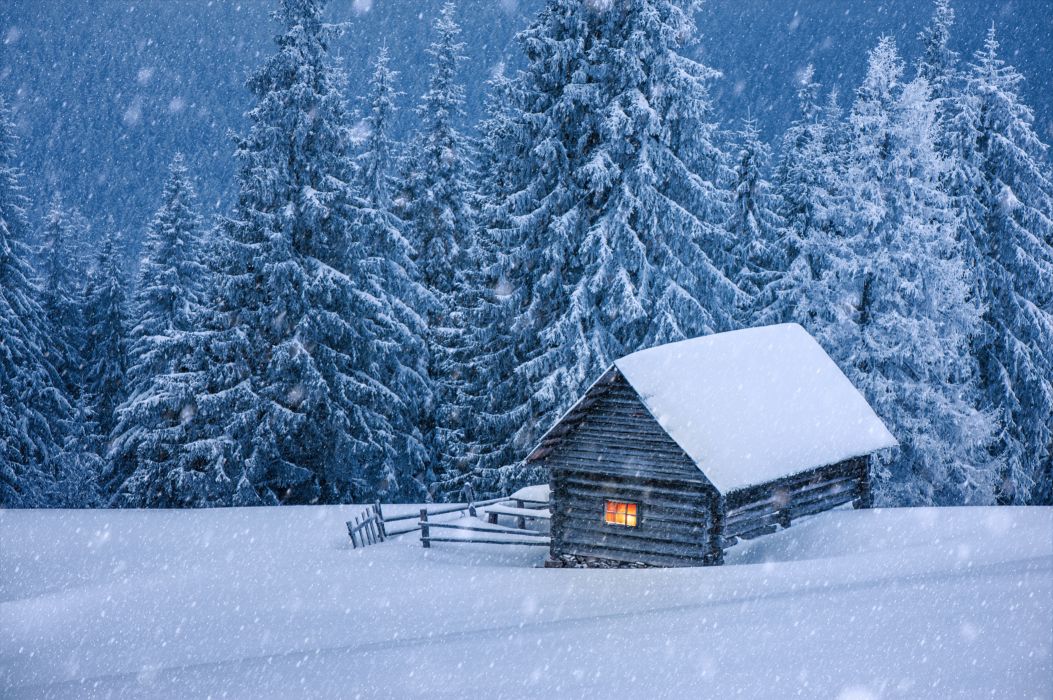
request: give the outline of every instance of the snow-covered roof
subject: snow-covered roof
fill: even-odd
[[[615,365],[659,423],[722,493],[896,446],[896,441],[862,396],[820,346],[799,324],[784,324],[704,336],[640,351],[616,361]]]

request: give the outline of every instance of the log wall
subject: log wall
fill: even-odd
[[[870,507],[869,462],[867,457],[859,457],[804,472],[770,482],[734,491],[726,495],[724,512],[725,522],[724,537],[733,542],[735,538],[750,538],[775,531],[777,526],[788,527],[793,519],[827,510],[852,501],[857,507]]]
[[[719,505],[719,495],[701,472],[651,416],[634,391],[616,372],[590,393],[579,415],[567,416],[558,438],[547,442],[542,461],[550,469],[553,506],[551,526],[553,556],[574,555],[660,566],[678,566],[720,563],[722,555],[719,521],[714,515]],[[604,523],[605,500],[627,501],[638,504],[637,527],[629,527]]]

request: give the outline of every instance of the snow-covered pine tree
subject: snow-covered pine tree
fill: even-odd
[[[206,268],[201,264],[200,219],[196,210],[193,186],[181,156],[174,157],[162,194],[162,203],[149,226],[144,239],[132,309],[132,327],[129,334],[126,398],[117,411],[119,420],[110,432],[114,444],[110,452],[107,482],[109,492],[120,490],[119,503],[140,506],[172,506],[184,503],[165,481],[167,474],[177,469],[182,457],[180,439],[185,437],[182,426],[194,387],[182,385],[192,378],[187,361],[193,351],[194,335],[202,322],[201,293],[208,280]],[[124,487],[125,481],[137,471],[136,488]],[[165,482],[164,490],[155,485]]]
[[[468,144],[458,125],[463,118],[464,89],[458,80],[458,66],[465,58],[454,4],[446,2],[434,24],[435,40],[426,51],[431,59],[429,85],[417,110],[421,123],[411,142],[403,167],[403,187],[400,196],[399,214],[408,223],[408,233],[415,249],[421,282],[428,293],[427,305],[422,309],[427,325],[426,340],[429,393],[420,411],[422,422],[420,427],[428,454],[428,479],[445,479],[444,473],[460,461],[454,451],[460,443],[461,413],[456,401],[462,370],[451,361],[462,341],[459,324],[454,312],[463,282],[464,252],[468,247],[474,219],[471,207],[471,167]]]
[[[951,94],[956,78],[958,55],[950,46],[951,31],[956,16],[949,0],[934,0],[934,11],[929,23],[920,33],[918,38],[922,43],[922,54],[917,58],[916,69],[917,76],[924,78],[928,84],[937,109],[937,129],[942,128],[942,117],[945,101]],[[941,137],[942,133],[937,133],[937,137]]]
[[[178,153],[172,160],[162,194],[162,202],[146,232],[133,304],[134,310],[134,325],[131,331],[131,367],[129,372],[132,391],[137,391],[156,374],[171,371],[173,359],[180,351],[180,335],[194,330],[209,279],[209,271],[203,263],[202,227],[192,181],[182,155]]]
[[[95,418],[88,406],[88,397],[80,397],[63,429],[65,439],[61,455],[56,461],[56,471],[53,482],[47,489],[43,502],[50,508],[93,508],[103,506],[104,501],[100,480],[105,470],[105,462],[101,454],[105,449],[103,436],[99,432]]]
[[[937,149],[947,164],[942,177],[944,190],[950,195],[958,214],[960,231],[976,230],[984,226],[985,216],[981,202],[975,195],[971,182],[975,179],[973,167],[962,159],[963,150],[957,146],[958,130],[954,125],[960,118],[958,111],[964,103],[961,98],[962,78],[959,69],[959,54],[950,48],[951,33],[956,16],[949,0],[935,0],[933,15],[929,23],[918,37],[922,44],[922,53],[916,62],[916,75],[925,78],[929,83],[936,106]],[[976,247],[975,237],[967,235],[959,235],[963,253],[972,270],[982,266],[984,253]]]
[[[370,257],[362,263],[370,291],[380,309],[376,319],[361,319],[358,334],[361,355],[372,358],[386,392],[378,397],[377,410],[387,416],[392,428],[391,438],[383,443],[383,458],[367,466],[364,476],[368,489],[364,496],[390,501],[421,502],[427,499],[429,457],[421,430],[424,406],[430,405],[431,387],[429,382],[425,341],[426,323],[420,312],[428,305],[428,294],[418,281],[419,273],[413,258],[413,250],[404,233],[404,224],[394,213],[392,200],[395,150],[397,146],[390,133],[396,109],[396,72],[390,68],[387,50],[382,49],[376,60],[370,85],[365,123],[369,130],[357,155],[360,198],[356,234]]]
[[[980,367],[984,406],[997,412],[1002,424],[993,454],[1005,464],[998,492],[1001,503],[1053,503],[1053,222],[1053,188],[1046,153],[1047,149],[1034,130],[1034,114],[1018,94],[1022,76],[1000,58],[993,25],[982,48],[976,52],[965,76],[965,84],[955,106],[951,138],[962,168],[953,193],[966,212],[974,212],[964,223],[964,236],[977,252],[977,277],[974,294],[985,310],[982,329],[973,345]]]
[[[139,507],[200,507],[231,504],[234,486],[226,471],[233,463],[234,445],[225,433],[225,422],[244,413],[238,410],[238,384],[213,377],[225,369],[222,353],[224,333],[208,310],[208,296],[212,288],[210,270],[200,261],[214,257],[204,244],[192,181],[182,157],[177,155],[171,164],[159,207],[146,233],[133,306],[134,321],[130,336],[128,394],[118,411],[119,421],[113,432],[108,479],[115,504]]]
[[[761,325],[798,320],[797,307],[808,284],[818,276],[821,261],[817,257],[818,247],[811,244],[825,229],[826,213],[832,204],[826,146],[827,124],[821,117],[822,110],[818,101],[821,87],[814,79],[814,67],[808,64],[799,79],[797,92],[799,114],[784,134],[774,178],[776,195],[780,204],[779,213],[785,224],[778,242],[773,246],[778,273],[754,295],[754,321]]]
[[[737,137],[738,152],[735,169],[733,213],[727,224],[728,231],[735,247],[733,257],[736,267],[735,282],[745,295],[740,309],[741,325],[751,326],[759,296],[786,270],[786,260],[782,245],[786,234],[783,230],[785,224],[778,212],[783,206],[764,174],[771,156],[769,147],[762,142],[754,120],[746,119]]]
[[[592,102],[583,127],[582,169],[573,173],[586,203],[582,278],[571,285],[570,335],[583,334],[592,348],[589,381],[614,358],[640,348],[735,327],[735,308],[742,296],[730,279],[734,273],[733,244],[726,229],[731,196],[726,187],[733,179],[729,158],[718,143],[708,84],[721,74],[685,56],[695,42],[694,14],[701,4],[694,0],[635,0],[584,8],[597,39],[585,42]]]
[[[16,162],[16,139],[10,113],[0,98],[0,507],[29,507],[46,505],[47,492],[55,480],[64,439],[59,427],[67,424],[71,409],[51,361],[49,325],[39,302],[39,293],[30,262],[29,229],[26,213],[28,202],[22,188],[22,177]]]
[[[836,277],[847,313],[839,319],[845,343],[833,350],[844,368],[900,441],[900,449],[880,462],[876,475],[878,500],[892,505],[949,505],[993,503],[997,471],[986,449],[994,430],[990,416],[977,410],[976,363],[970,352],[970,340],[979,328],[981,308],[970,293],[971,272],[965,263],[957,237],[957,221],[952,203],[940,184],[946,164],[937,152],[937,106],[923,77],[902,85],[903,65],[890,38],[885,37],[871,54],[867,73],[851,112],[852,146],[849,173],[858,209],[851,241],[852,256]]]
[[[328,49],[337,29],[322,22],[322,0],[283,0],[276,16],[282,31],[276,38],[278,49],[248,82],[257,103],[248,114],[250,129],[237,145],[239,195],[233,215],[225,223],[220,311],[247,343],[246,356],[232,355],[229,376],[240,377],[242,359],[247,359],[259,414],[248,422],[239,416],[226,432],[235,436],[249,423],[254,430],[246,445],[248,483],[266,501],[293,503],[349,501],[367,496],[370,488],[361,479],[371,465],[384,459],[384,448],[393,438],[389,420],[374,408],[386,392],[371,348],[358,337],[369,319],[376,319],[383,309],[369,293],[362,264],[369,252],[353,232],[356,212],[351,190],[354,173],[350,131],[343,92],[345,76]]]
[[[508,210],[504,204],[511,191],[512,175],[523,144],[516,136],[522,125],[516,118],[516,82],[499,71],[490,81],[486,104],[486,116],[477,127],[475,192],[479,223],[465,256],[465,281],[461,313],[464,335],[459,362],[464,369],[458,400],[465,417],[458,454],[464,462],[456,480],[446,486],[446,490],[456,492],[468,478],[478,496],[487,498],[507,491],[504,479],[510,474],[504,467],[515,462],[522,453],[509,438],[521,425],[518,418],[522,396],[516,338],[512,324],[518,296],[510,281],[517,277],[511,266],[524,257],[507,236],[512,229],[504,215]]]
[[[83,336],[82,295],[85,271],[80,264],[77,245],[80,235],[77,229],[78,217],[66,207],[60,195],[56,193],[51,201],[40,236],[41,304],[51,329],[52,340],[49,352],[51,362],[58,372],[65,391],[72,403],[79,399],[84,361],[82,356]]]
[[[645,346],[734,327],[736,302],[741,293],[732,281],[731,245],[724,229],[731,197],[721,185],[731,180],[726,157],[717,144],[707,83],[718,74],[682,53],[694,39],[696,2],[663,0],[593,3],[551,0],[519,39],[529,63],[517,78],[522,125],[508,149],[520,151],[503,220],[511,225],[519,260],[513,261],[517,344],[522,362],[519,368],[524,389],[514,443],[519,455],[612,359]]]
[[[125,300],[124,261],[118,246],[118,240],[114,231],[108,231],[101,242],[96,260],[89,274],[83,297],[84,344],[81,353],[84,363],[81,388],[83,403],[90,413],[99,443],[94,451],[100,455],[104,453],[104,445],[116,424],[116,411],[127,395],[127,312]]]
[[[117,410],[126,393],[126,330],[123,265],[115,234],[110,230],[104,237],[88,273],[80,311],[83,345],[79,352],[83,365],[79,379],[80,384],[73,417],[66,432],[66,443],[60,471],[53,493],[53,504],[62,507],[96,507],[102,503],[102,480],[107,473],[105,457],[111,432],[116,422]]]

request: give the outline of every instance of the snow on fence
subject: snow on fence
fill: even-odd
[[[445,523],[429,522],[427,509],[421,509],[419,516],[419,524],[421,531],[421,543],[424,548],[430,548],[432,542],[490,544],[510,544],[544,546],[549,546],[551,540],[548,536],[536,531],[506,527],[482,521],[473,515],[466,518],[467,522]],[[431,533],[433,528],[451,530],[447,535],[441,533],[437,536]]]
[[[365,511],[346,523],[353,548],[362,547],[386,540],[387,535],[380,504],[376,503]]]
[[[548,545],[550,540],[547,534],[527,528],[527,522],[547,522],[551,516],[548,506],[548,486],[542,485],[521,489],[509,497],[501,497],[480,501],[421,508],[419,512],[385,517],[380,503],[375,503],[362,513],[346,523],[353,548],[363,547],[385,541],[388,537],[420,530],[422,546],[430,549],[431,542]],[[462,517],[455,522],[436,522],[432,517],[462,512]],[[516,528],[499,525],[498,520],[501,515],[515,518]],[[408,527],[398,524],[413,521]],[[437,535],[432,533],[433,528],[440,531]]]

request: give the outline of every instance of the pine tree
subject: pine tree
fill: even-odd
[[[105,450],[103,438],[98,429],[94,415],[87,406],[87,398],[83,397],[77,402],[63,428],[64,441],[61,453],[57,459],[54,480],[48,487],[42,503],[53,508],[100,508],[104,503],[100,481],[105,469],[105,462],[101,455]]]
[[[956,16],[949,0],[934,0],[934,12],[929,24],[923,29],[918,38],[922,43],[923,50],[917,61],[916,68],[917,76],[924,78],[929,86],[934,101],[937,107],[937,120],[938,128],[942,128],[941,118],[944,108],[944,102],[949,96],[956,78],[958,54],[950,48],[951,31]],[[938,132],[937,137],[943,136]]]
[[[520,456],[567,404],[615,358],[642,347],[734,327],[736,305],[742,294],[728,277],[733,274],[732,245],[723,226],[729,215],[730,195],[723,187],[731,179],[726,157],[717,143],[707,84],[719,74],[682,54],[693,40],[696,3],[653,0],[600,4],[555,0],[547,3],[532,26],[518,36],[529,64],[515,80],[520,125],[509,130],[511,141],[503,150],[518,154],[508,194],[490,237],[507,242],[517,257],[506,266],[513,272],[511,302],[522,391],[515,413],[518,427],[512,443]],[[523,474],[523,481],[542,477],[538,474]]]
[[[55,193],[46,216],[39,254],[41,262],[41,303],[52,333],[51,362],[58,372],[67,397],[74,402],[79,398],[84,362],[82,355],[84,324],[82,313],[82,294],[85,271],[80,265],[77,244],[80,234],[77,229],[79,217],[65,206],[60,195]]]
[[[1002,425],[993,453],[1005,465],[998,494],[1002,503],[1048,503],[1053,501],[1053,288],[1053,192],[1045,146],[1034,131],[1034,112],[1020,100],[1019,85],[1024,78],[999,57],[995,31],[992,26],[983,49],[977,51],[967,71],[964,86],[954,110],[952,142],[961,166],[953,191],[967,216],[963,226],[966,243],[975,249],[978,274],[973,293],[985,309],[982,329],[975,340],[974,351],[979,362],[984,404],[998,414]]]
[[[111,432],[116,422],[117,410],[126,393],[126,329],[124,287],[121,257],[117,248],[115,235],[111,232],[106,235],[89,272],[80,310],[83,342],[79,355],[83,363],[73,418],[67,425],[65,447],[60,470],[53,492],[52,501],[56,507],[97,507],[103,504],[103,479],[107,473],[105,457]]]
[[[81,353],[84,363],[81,389],[84,401],[93,419],[94,427],[101,442],[105,442],[115,426],[117,409],[126,396],[127,382],[127,344],[125,284],[122,272],[123,262],[114,233],[108,232],[102,241],[95,264],[89,275],[84,295],[83,317],[84,321],[84,345]]]
[[[829,212],[833,206],[831,158],[828,150],[830,123],[822,118],[822,110],[818,100],[821,86],[814,80],[814,68],[809,64],[802,74],[797,91],[800,113],[783,136],[780,159],[775,173],[776,195],[780,204],[779,214],[786,224],[773,250],[776,273],[754,296],[754,320],[761,325],[803,320],[804,313],[798,313],[798,305],[806,298],[805,289],[818,279],[823,268],[822,261],[823,240],[829,229]]]
[[[39,290],[34,282],[34,272],[30,264],[29,229],[26,213],[28,202],[22,190],[22,176],[16,165],[16,139],[10,113],[0,98],[0,507],[29,507],[43,505],[57,474],[64,438],[58,428],[68,421],[71,409],[56,371],[50,361],[50,329],[39,301]]]
[[[926,79],[930,86],[936,107],[936,145],[947,166],[942,175],[943,188],[949,195],[959,215],[959,239],[963,253],[973,270],[983,265],[984,254],[976,245],[975,237],[963,233],[983,227],[985,216],[981,202],[974,194],[972,182],[975,178],[974,168],[961,157],[964,151],[960,146],[958,128],[954,125],[962,119],[960,109],[967,103],[962,98],[963,81],[959,69],[959,54],[950,48],[951,33],[956,15],[948,0],[935,0],[933,15],[928,25],[919,35],[923,51],[916,62],[916,76]]]
[[[759,297],[766,288],[775,281],[786,266],[785,258],[781,245],[784,235],[784,223],[778,212],[782,205],[764,175],[770,156],[770,149],[761,140],[754,120],[746,120],[738,136],[738,155],[735,169],[733,215],[726,225],[735,247],[733,258],[737,269],[735,281],[744,294],[744,304],[740,311],[743,325],[751,325]]]
[[[512,314],[517,297],[511,281],[516,278],[515,262],[520,255],[508,234],[511,230],[504,203],[512,191],[514,167],[522,152],[512,145],[523,146],[517,135],[523,124],[516,119],[517,82],[500,73],[490,81],[486,105],[486,117],[478,126],[479,139],[476,150],[477,178],[474,190],[480,220],[465,258],[465,290],[461,314],[464,336],[459,361],[464,370],[458,400],[466,418],[458,452],[462,460],[455,478],[445,485],[447,492],[458,492],[467,481],[479,496],[486,497],[507,491],[505,479],[513,474],[505,467],[516,462],[523,448],[508,439],[522,424],[519,419],[522,385],[516,370],[519,364]]]
[[[316,0],[284,0],[276,17],[283,29],[276,39],[278,49],[248,82],[257,104],[248,114],[251,129],[238,143],[239,195],[234,214],[225,221],[218,312],[228,323],[228,357],[217,370],[255,397],[256,415],[238,413],[223,432],[236,438],[246,457],[246,481],[265,502],[303,503],[348,501],[368,497],[371,488],[362,478],[374,464],[383,461],[385,446],[393,439],[390,421],[374,408],[388,389],[379,381],[372,350],[358,337],[366,319],[376,319],[384,309],[368,291],[363,263],[370,253],[354,233],[355,209],[351,188],[355,172],[343,93],[344,75],[328,52],[336,29],[322,21],[323,2]]]
[[[957,239],[957,218],[940,180],[946,164],[937,151],[937,108],[924,77],[902,85],[903,66],[891,40],[885,37],[871,55],[867,77],[858,92],[850,119],[853,133],[850,174],[859,209],[851,244],[852,256],[837,277],[851,314],[840,319],[846,341],[834,349],[843,367],[900,440],[900,449],[879,462],[878,499],[892,505],[951,505],[993,502],[997,470],[986,451],[994,429],[990,416],[977,411],[976,363],[970,352],[970,341],[979,328],[981,309],[970,293],[970,274]]]
[[[368,98],[367,135],[358,155],[359,188],[361,195],[356,234],[370,252],[363,268],[367,275],[369,293],[377,300],[381,312],[375,320],[359,331],[362,356],[372,356],[379,380],[386,389],[375,409],[387,416],[392,428],[391,439],[384,443],[384,458],[369,466],[365,478],[370,487],[370,497],[405,502],[421,502],[427,498],[429,456],[420,429],[423,420],[422,411],[430,395],[425,343],[426,323],[420,312],[427,304],[427,292],[418,281],[419,273],[413,258],[413,250],[404,233],[404,224],[393,212],[393,163],[396,146],[390,134],[395,113],[397,73],[390,68],[387,50],[383,49],[376,60]]]
[[[458,458],[453,452],[460,441],[458,435],[462,429],[457,397],[461,373],[451,360],[463,341],[455,311],[463,283],[464,258],[473,224],[470,183],[471,164],[468,158],[468,144],[457,125],[463,118],[464,89],[457,79],[459,64],[465,60],[461,31],[455,19],[455,4],[447,2],[434,24],[435,40],[429,48],[431,78],[417,111],[421,124],[405,162],[400,214],[408,224],[421,281],[429,296],[422,311],[427,324],[426,342],[429,391],[419,413],[422,419],[421,428],[428,455],[426,480],[443,479],[446,471],[454,468]]]
[[[162,196],[162,205],[156,213],[146,233],[134,300],[135,324],[131,331],[133,360],[130,372],[134,391],[155,374],[170,371],[174,353],[179,353],[179,335],[194,330],[205,292],[208,287],[209,271],[202,262],[204,251],[200,217],[197,212],[196,197],[187,167],[181,154],[177,154],[171,163]]]
[[[117,491],[117,502],[125,505],[148,506],[209,505],[200,501],[200,493],[188,494],[175,487],[169,476],[188,471],[186,450],[194,435],[189,421],[195,417],[194,399],[204,368],[195,367],[195,356],[204,338],[205,317],[202,297],[210,276],[201,261],[204,251],[192,183],[181,155],[174,157],[162,194],[162,202],[146,232],[133,303],[133,322],[129,337],[126,398],[117,411],[119,421],[109,432],[113,440],[107,482],[111,492]],[[203,459],[204,472],[213,469],[219,459]]]

